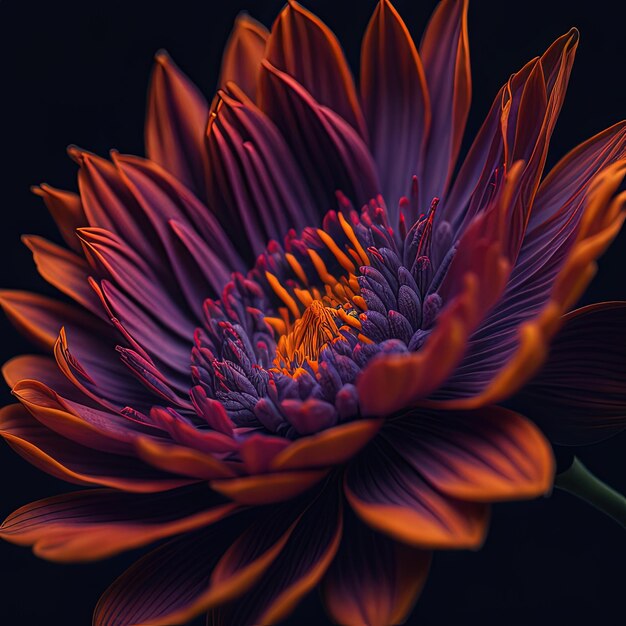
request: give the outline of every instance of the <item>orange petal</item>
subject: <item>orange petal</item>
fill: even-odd
[[[261,61],[265,56],[266,43],[269,33],[265,27],[245,13],[241,13],[237,18],[232,32],[226,45],[223,57],[219,82],[219,87],[224,87],[231,81],[235,83],[254,101],[256,97],[258,78]]]
[[[271,466],[272,470],[291,470],[315,467],[324,467],[341,464],[347,461],[372,439],[379,430],[382,420],[372,419],[355,421],[326,430],[308,437],[304,437],[292,443],[278,454],[272,461]]]
[[[153,438],[138,437],[135,442],[135,446],[138,456],[146,462],[157,468],[170,473],[201,479],[211,480],[217,478],[222,478],[235,475],[234,471],[228,465],[209,455],[196,450],[165,441],[161,442]]]
[[[87,225],[87,220],[81,202],[80,197],[75,193],[54,188],[44,183],[37,187],[32,188],[33,193],[43,198],[45,204],[54,219],[61,234],[68,245],[76,252],[80,254],[82,250],[81,245],[76,236],[76,229]]]
[[[211,481],[211,487],[218,492],[241,504],[256,505],[268,504],[288,500],[305,491],[317,483],[328,473],[325,469],[317,471],[287,472]]]
[[[87,282],[91,271],[84,259],[74,253],[40,237],[31,235],[22,237],[23,241],[31,251],[36,265],[39,272],[44,279],[59,290],[95,314],[103,317],[102,311],[97,298]]]

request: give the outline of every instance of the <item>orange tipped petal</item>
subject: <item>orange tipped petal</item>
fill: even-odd
[[[0,292],[0,304],[13,324],[31,340],[48,350],[52,350],[55,344],[61,329],[64,325],[83,327],[93,333],[110,334],[110,329],[96,318],[75,307],[53,299],[33,293],[9,290]]]
[[[359,517],[371,527],[400,541],[417,547],[442,549],[479,548],[486,534],[489,509],[485,504],[456,500],[439,492],[423,479],[420,474],[395,451],[390,443],[376,440],[369,453],[359,457],[348,470],[345,477],[345,493],[350,504]]]
[[[212,488],[220,493],[241,504],[256,505],[268,504],[288,500],[307,490],[320,481],[327,473],[326,469],[317,471],[287,472],[272,474],[267,474],[222,480],[214,480],[210,483]]]
[[[233,30],[226,45],[223,57],[219,82],[219,87],[224,87],[231,81],[238,85],[252,100],[256,100],[259,73],[261,61],[265,57],[266,44],[269,33],[266,28],[244,12],[237,17]]]
[[[171,477],[155,471],[133,458],[111,454],[84,447],[60,436],[37,421],[20,405],[10,405],[0,410],[0,434],[15,451],[26,460],[39,469],[65,481],[83,485],[97,485],[131,492],[142,493],[165,491],[188,484],[189,480]]]
[[[205,190],[204,174],[206,162],[206,155],[204,147],[204,135],[209,115],[209,110],[206,100],[199,91],[174,63],[166,52],[157,53],[150,87],[145,132],[146,151],[149,158],[161,165],[196,193],[202,197]]]
[[[340,45],[332,31],[317,17],[296,2],[292,1],[286,5],[273,25],[267,44],[266,59],[279,70],[288,74],[304,87],[320,104],[336,112],[365,138],[366,130],[353,79]]]
[[[165,441],[161,442],[153,438],[138,437],[135,442],[136,451],[139,457],[151,465],[166,472],[187,476],[198,479],[211,480],[217,478],[222,478],[235,475],[234,470],[224,463],[214,458],[209,454],[200,452],[196,450]]]
[[[76,229],[87,225],[87,219],[81,203],[80,197],[75,193],[54,188],[44,183],[37,187],[32,188],[33,193],[43,198],[46,206],[55,221],[60,232],[66,242],[75,252],[80,253],[82,248],[76,236]]]
[[[415,603],[426,580],[432,554],[394,541],[362,524],[352,524],[346,531],[338,553],[325,576],[322,585],[322,596],[326,607],[335,623],[374,626],[384,626],[404,623]]]
[[[595,178],[586,196],[585,205],[578,229],[571,232],[575,237],[554,277],[548,297],[536,315],[518,326],[514,349],[507,359],[478,393],[430,404],[451,409],[470,409],[497,403],[517,392],[538,369],[547,357],[550,341],[560,327],[561,317],[579,298],[595,273],[597,257],[603,253],[618,233],[626,216],[626,192],[614,196],[626,173],[626,161],[618,161],[608,167]]]
[[[442,288],[448,303],[439,316],[431,334],[419,352],[378,357],[368,364],[356,381],[363,412],[367,415],[386,415],[406,407],[435,391],[450,374],[465,353],[470,335],[501,294],[510,273],[505,222],[517,205],[521,164],[517,164],[509,173],[501,194],[490,207],[473,222],[460,240],[457,251]]]
[[[275,470],[289,470],[336,465],[346,462],[353,456],[375,436],[381,426],[382,420],[359,420],[323,431],[309,437],[304,437],[292,443],[276,455],[271,464],[271,468]]]
[[[69,251],[38,236],[23,236],[22,240],[32,252],[35,263],[39,272],[44,279],[59,290],[96,315],[103,317],[97,298],[88,284],[90,269],[84,259]]]
[[[333,481],[310,501],[278,556],[255,586],[239,600],[212,610],[207,617],[210,624],[275,624],[284,619],[305,594],[315,587],[322,578],[337,553],[343,530],[343,515],[337,484]]]
[[[211,525],[225,518],[235,510],[235,505],[208,506],[198,501],[210,497],[209,492],[204,489],[182,490],[160,494],[139,495],[101,489],[75,492],[37,501],[18,509],[5,520],[0,528],[0,537],[15,544],[32,547],[34,553],[39,557],[58,562],[80,562],[107,558],[126,550],[137,548],[167,537]],[[176,512],[173,519],[170,511]]]
[[[418,410],[388,424],[383,434],[393,447],[411,467],[442,493],[457,499],[484,502],[513,499],[532,498],[550,492],[554,475],[554,462],[550,445],[537,427],[521,415],[499,407],[487,407],[474,412],[433,412]]]

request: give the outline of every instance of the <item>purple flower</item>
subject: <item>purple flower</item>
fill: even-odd
[[[149,101],[146,134],[148,159],[114,153],[109,161],[72,147],[69,154],[79,166],[79,194],[38,187],[67,244],[66,249],[37,237],[25,237],[41,275],[76,304],[22,292],[2,292],[2,304],[11,320],[53,356],[17,356],[3,370],[18,402],[0,412],[0,434],[29,462],[61,479],[93,488],[28,504],[7,518],[0,537],[32,548],[41,557],[62,562],[93,560],[168,538],[112,584],[95,609],[96,626],[181,623],[207,611],[212,624],[274,623],[320,582],[330,616],[341,624],[395,624],[405,619],[424,583],[433,549],[480,547],[485,535],[491,501],[541,496],[552,488],[554,467],[550,444],[529,419],[502,406],[512,398],[559,443],[597,440],[625,427],[625,303],[606,303],[571,311],[595,271],[595,260],[613,240],[623,222],[626,125],[618,124],[577,147],[543,178],[550,137],[562,104],[579,36],[573,29],[509,79],[497,97],[467,156],[455,172],[471,96],[465,1],[440,2],[418,49],[391,3],[382,0],[369,24],[362,50],[360,94],[334,35],[312,14],[290,1],[269,32],[245,15],[239,18],[225,52],[219,90],[210,106],[164,52],[157,55]]]

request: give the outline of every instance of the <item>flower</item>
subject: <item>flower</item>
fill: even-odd
[[[42,276],[77,304],[20,292],[3,292],[1,302],[12,321],[54,356],[19,356],[5,365],[4,374],[18,401],[0,413],[0,431],[9,444],[30,462],[61,479],[93,488],[34,502],[8,516],[0,535],[49,559],[63,562],[93,560],[165,539],[108,588],[94,612],[96,626],[181,623],[205,611],[212,623],[275,623],[319,582],[330,616],[341,624],[392,624],[405,619],[425,580],[433,549],[480,547],[486,532],[490,502],[543,495],[553,484],[551,447],[536,425],[510,406],[521,407],[559,443],[600,438],[624,427],[624,303],[608,303],[570,311],[593,274],[596,258],[608,246],[623,221],[626,125],[618,124],[578,147],[542,179],[550,137],[563,100],[579,35],[572,30],[514,75],[500,91],[472,147],[455,175],[471,92],[465,2],[444,0],[437,8],[418,50],[390,2],[380,1],[364,38],[359,95],[334,35],[296,2],[283,9],[270,33],[246,16],[239,18],[225,54],[218,93],[211,106],[165,54],[158,54],[149,101],[146,137],[148,159],[113,153],[110,162],[73,147],[69,154],[79,165],[79,196],[43,185],[37,189],[60,227],[67,249],[35,237],[25,238]]]

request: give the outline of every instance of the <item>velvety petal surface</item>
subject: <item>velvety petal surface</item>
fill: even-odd
[[[478,548],[482,543],[487,529],[488,507],[483,504],[458,500],[445,495],[436,489],[385,439],[379,438],[372,443],[367,453],[358,457],[347,471],[345,481],[345,493],[350,504],[359,517],[372,528],[402,542],[421,548],[455,549],[462,548]]]
[[[563,326],[552,342],[547,360],[539,372],[514,399],[515,404],[540,425],[553,442],[564,445],[587,445],[602,440],[626,428],[626,302],[606,302],[585,307],[574,311],[565,316]]]
[[[378,168],[383,196],[386,200],[394,225],[397,218],[396,214],[400,197],[408,194],[411,177],[418,175],[431,118],[430,101],[422,63],[411,36],[400,16],[390,2],[384,0],[377,5],[363,40],[361,55],[361,78],[360,85],[363,107],[369,130],[370,146]],[[407,216],[412,222],[418,215]]]
[[[350,625],[385,626],[404,622],[416,601],[426,580],[431,559],[430,553],[397,542],[357,522],[347,527],[338,553],[325,576],[322,585],[322,596],[327,609],[335,623]]]
[[[156,494],[142,495],[102,489],[74,492],[37,501],[22,507],[7,517],[0,528],[0,537],[18,545],[30,546],[38,557],[60,562],[75,562],[95,560],[112,556],[123,551],[143,546],[158,540],[219,522],[235,510],[235,505],[214,504],[215,498],[206,488],[193,487]]]

